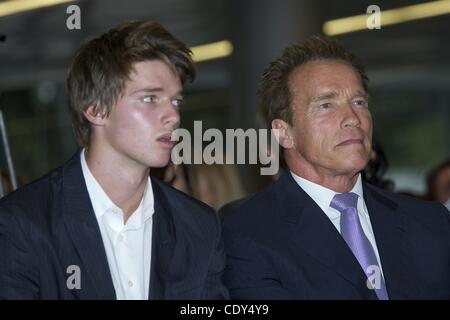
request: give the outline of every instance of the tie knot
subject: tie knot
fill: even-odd
[[[340,212],[342,212],[349,208],[357,208],[357,205],[358,195],[352,192],[348,193],[336,194],[333,198],[331,202],[330,206]]]

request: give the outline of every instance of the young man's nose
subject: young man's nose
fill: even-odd
[[[180,114],[178,109],[173,105],[171,101],[169,101],[165,103],[164,108],[164,123],[167,124],[171,125],[173,129],[177,128],[179,126],[180,122]]]

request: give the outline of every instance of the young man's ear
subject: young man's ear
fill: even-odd
[[[280,146],[281,146],[285,149],[290,149],[294,146],[294,142],[292,136],[291,127],[288,123],[283,120],[279,119],[274,119],[271,124],[272,128],[273,129],[277,129],[278,133],[275,135],[278,142]]]
[[[87,120],[94,125],[100,126],[104,125],[107,119],[107,118],[98,108],[98,106],[91,105],[89,106],[83,110],[83,113]]]

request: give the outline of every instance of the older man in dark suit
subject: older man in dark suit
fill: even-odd
[[[369,161],[372,137],[372,120],[368,105],[367,78],[363,67],[354,56],[334,40],[314,36],[304,43],[288,47],[281,56],[270,64],[263,75],[260,93],[271,127],[278,130],[278,142],[282,146],[285,160],[288,168],[276,182],[252,197],[222,212],[225,244],[228,262],[225,280],[233,299],[411,299],[450,298],[450,230],[449,217],[443,206],[390,193],[365,183],[361,180],[361,172]]]

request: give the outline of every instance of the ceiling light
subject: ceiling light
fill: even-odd
[[[5,16],[40,8],[45,7],[57,5],[63,3],[72,2],[75,0],[9,0],[11,1],[0,2],[0,16]]]
[[[195,62],[199,62],[214,59],[223,58],[231,55],[233,48],[231,42],[227,40],[217,42],[196,46],[191,48],[193,55],[193,59]]]
[[[450,12],[450,0],[440,0],[388,10],[380,10],[381,23],[381,27],[388,25],[396,24],[440,15],[449,14]],[[362,14],[364,15],[359,15],[336,19],[325,22],[323,26],[323,30],[325,34],[331,36],[367,29],[367,20],[370,16],[370,14]]]

